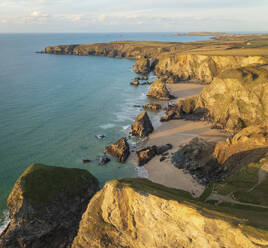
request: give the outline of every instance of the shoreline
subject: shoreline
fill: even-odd
[[[195,137],[199,137],[204,139],[207,141],[212,141],[216,142],[227,139],[227,135],[223,131],[216,129],[211,129],[212,124],[204,121],[174,120],[169,120],[171,121],[160,123],[162,124],[153,131],[145,140],[138,144],[134,152],[131,153],[129,160],[136,165],[136,156],[135,151],[143,148],[147,146],[171,144],[173,147],[169,152],[167,159],[161,162],[160,160],[160,156],[156,156],[143,166],[142,170],[146,170],[147,178],[153,182],[161,184],[165,186],[190,192],[195,197],[199,197],[203,192],[206,187],[197,182],[190,174],[181,169],[176,168],[171,161],[172,153],[178,150],[179,146],[188,142]],[[177,96],[175,100],[171,100],[170,102],[178,101],[176,100],[193,96],[198,95],[204,87],[204,85],[193,83],[179,83],[167,85],[170,94]]]

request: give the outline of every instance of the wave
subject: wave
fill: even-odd
[[[10,220],[9,219],[9,212],[8,210],[4,210],[3,213],[3,219],[0,223],[0,236],[4,230],[5,230],[8,225]]]
[[[144,167],[145,166],[137,166],[136,164],[135,169],[137,171],[138,177],[144,178],[148,178],[149,177],[148,172]]]
[[[115,127],[115,124],[111,123],[107,123],[109,124],[100,125],[100,128],[105,129],[109,129]]]

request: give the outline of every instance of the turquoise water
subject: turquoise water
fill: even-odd
[[[137,176],[137,171],[132,164],[120,164],[113,160],[105,166],[99,166],[97,162],[97,156],[102,154],[105,146],[123,136],[127,135],[129,128],[135,117],[142,109],[133,108],[133,104],[142,104],[147,103],[146,92],[149,86],[133,87],[128,84],[137,75],[131,71],[134,60],[98,57],[60,56],[33,53],[49,45],[103,42],[118,40],[146,40],[169,41],[191,41],[203,39],[208,39],[208,37],[175,37],[167,33],[140,34],[136,33],[124,34],[0,34],[0,153],[0,227],[4,220],[6,205],[6,199],[19,175],[32,163],[40,163],[88,169],[100,180],[101,184],[108,180],[119,177],[130,177]],[[93,163],[83,164],[81,159],[86,157],[93,159]],[[98,140],[94,135],[103,134],[107,136],[104,140]],[[156,117],[152,114],[152,118]]]

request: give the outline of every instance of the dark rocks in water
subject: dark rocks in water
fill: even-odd
[[[38,164],[33,164],[19,177],[8,198],[7,202],[10,213],[10,223],[6,229],[0,236],[0,248],[14,247],[37,248],[41,247],[60,248],[71,247],[72,242],[78,231],[80,221],[89,201],[99,188],[98,180],[94,177],[86,170],[65,168]]]
[[[92,161],[90,159],[86,158],[82,159],[82,162],[85,163],[90,163]]]
[[[157,148],[156,146],[152,146],[150,147],[146,147],[136,152],[138,159],[138,165],[141,166],[145,164],[149,161],[156,155]]]
[[[165,144],[167,145],[157,146],[149,146],[142,149],[136,152],[138,159],[138,165],[141,166],[145,164],[150,161],[153,157],[157,155],[161,155],[167,151],[167,150],[172,149],[172,145],[170,144]]]
[[[100,140],[105,138],[107,136],[103,135],[97,135],[95,136],[97,139],[101,139]]]
[[[224,170],[224,166],[220,165],[217,161],[213,156],[213,152],[215,147],[215,142],[208,142],[200,138],[196,137],[186,144],[182,146],[178,151],[173,154],[172,159],[172,163],[178,168],[187,170],[192,175],[202,184],[206,184],[210,182],[221,178],[223,174]]]
[[[111,159],[105,155],[104,155],[100,157],[99,160],[99,165],[104,165],[108,163],[108,161],[109,163]]]
[[[139,81],[140,80],[136,80],[136,79],[130,83],[131,85],[138,86],[140,84]]]
[[[123,137],[117,141],[113,144],[109,146],[106,147],[107,152],[111,155],[117,157],[120,162],[125,162],[128,157],[130,153],[129,149],[129,145],[125,137]]]
[[[142,85],[151,85],[152,83],[153,82],[146,81],[139,84]]]
[[[159,104],[147,104],[143,105],[144,110],[145,109],[147,109],[151,110],[156,111],[161,109],[161,105]]]
[[[139,105],[135,105],[137,104],[133,105],[133,107],[136,107],[139,108],[143,106]]]
[[[146,75],[144,75],[140,77],[135,77],[134,80],[148,80],[148,76]]]
[[[166,152],[171,149],[172,149],[172,145],[170,144],[165,144],[167,145],[157,146],[156,149],[156,154],[159,155],[160,155]]]
[[[149,135],[154,130],[150,119],[146,111],[145,111],[138,115],[134,122],[132,126],[132,135],[137,136],[144,137]]]

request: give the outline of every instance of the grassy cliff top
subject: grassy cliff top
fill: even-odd
[[[18,180],[9,197],[8,202],[13,201],[19,196],[21,191],[23,197],[31,201],[34,206],[43,206],[47,203],[54,199],[61,190],[67,191],[70,194],[74,196],[79,196],[84,194],[88,186],[92,184],[98,184],[98,180],[87,171],[80,169],[73,169],[53,166],[49,166],[41,164],[33,164],[25,170],[25,171]],[[20,186],[20,190],[15,186],[19,184]]]

